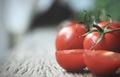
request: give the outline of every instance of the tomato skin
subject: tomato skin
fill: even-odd
[[[81,70],[86,66],[83,60],[83,51],[85,50],[81,49],[82,50],[78,49],[73,49],[75,50],[62,50],[56,51],[56,59],[59,65],[63,68],[68,71],[75,72],[77,72]]]
[[[86,31],[86,30],[82,24],[78,24],[78,28],[77,29],[78,29],[76,33],[76,24],[77,23],[72,23],[70,24],[69,25],[62,28],[58,33],[56,37],[55,46],[56,46],[56,50],[61,50],[76,49],[82,49],[83,47],[83,43],[84,37],[80,38],[77,37],[87,32]]]
[[[105,50],[114,51],[118,51],[116,52],[120,51],[120,46],[119,48],[120,44],[119,42],[120,36],[120,30],[112,32],[108,33],[105,33],[104,36],[100,42],[101,43],[99,43],[92,49],[99,50]],[[98,32],[94,32],[89,34],[85,37],[83,44],[84,49],[90,49],[98,39],[98,38],[100,35],[100,33]],[[107,29],[111,29],[109,30],[116,28],[120,28],[120,24],[119,24],[115,22],[111,23],[113,24]],[[107,24],[108,24],[108,21],[104,21],[106,22],[102,22],[98,25],[101,27],[103,27]],[[103,25],[104,23],[105,25]]]
[[[93,73],[99,75],[108,75],[116,72],[117,69],[120,68],[120,53],[116,53],[111,51],[101,50],[94,50],[92,51],[88,50],[86,51],[85,52],[84,57],[84,61],[89,70]]]

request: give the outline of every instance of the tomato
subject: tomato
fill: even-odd
[[[78,24],[77,32],[76,29],[76,24],[78,23],[73,23],[69,24],[69,25],[62,28],[58,33],[56,37],[56,43],[55,41],[56,50],[61,50],[76,49],[82,49],[83,47],[83,43],[84,37],[80,38],[78,38],[78,36],[83,35],[85,32],[86,34],[86,29],[85,29],[83,24]]]
[[[100,42],[100,43],[97,44],[94,48],[94,49],[99,50],[105,50],[118,51],[120,50],[120,49],[119,45],[120,47],[119,38],[117,37],[112,33],[108,33],[106,34],[105,34],[103,38]],[[90,49],[98,39],[98,38],[100,35],[100,33],[99,32],[95,32],[93,33],[92,33],[86,36],[84,40],[84,43],[83,44],[85,49]]]
[[[85,66],[83,59],[83,54],[84,50],[82,49],[76,49],[72,50],[62,50],[56,51],[56,59],[58,63],[60,66],[68,71],[75,72],[82,70]]]
[[[106,33],[104,33],[102,40],[92,49],[99,50],[103,50],[116,51],[120,51],[120,46],[119,48],[120,44],[119,42],[120,36],[120,30],[115,31]],[[89,34],[85,37],[83,44],[84,49],[90,49],[97,41],[100,35],[100,33],[98,32],[94,32]],[[116,28],[120,28],[120,24],[116,22],[112,22],[112,25],[107,29],[112,30]],[[104,22],[99,23],[99,26],[103,28],[103,27],[107,26],[105,25],[110,23],[108,21],[104,21]]]
[[[114,73],[115,73],[115,72],[119,67],[120,69],[120,53],[115,52],[111,51],[103,50],[92,50],[94,51],[90,50],[86,50],[84,56],[84,61],[88,69],[93,73],[99,75],[108,75]]]

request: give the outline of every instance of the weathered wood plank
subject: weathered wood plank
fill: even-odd
[[[89,72],[85,72],[73,73],[67,72],[59,66],[56,62],[54,57],[50,57],[47,55],[49,57],[43,58],[33,57],[20,60],[17,60],[13,58],[11,60],[10,58],[4,61],[2,65],[1,63],[0,72],[0,77],[96,77]],[[116,76],[113,77],[120,77],[120,75]],[[31,55],[35,55],[33,52]]]

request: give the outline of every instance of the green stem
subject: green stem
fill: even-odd
[[[104,35],[104,33],[100,33],[100,35],[97,40],[94,44],[95,45],[92,45],[91,49],[90,47],[91,51],[96,45],[98,45],[99,42],[103,39]]]
[[[88,11],[84,10],[84,19],[83,19],[86,24],[87,21],[87,12]]]
[[[93,27],[97,28],[97,29],[101,34],[103,32],[104,34],[104,30],[100,27],[98,25],[94,20]]]
[[[104,28],[104,30],[106,30],[110,27],[112,23],[112,19],[110,15],[108,15],[109,20],[109,24],[107,24]]]
[[[120,30],[120,28],[116,28],[111,30],[107,30],[103,33],[108,33]]]
[[[94,44],[95,45],[92,45],[91,49],[90,47],[91,51],[102,39],[104,35],[104,30],[100,27],[98,25],[94,20],[93,27],[97,28],[97,32],[101,33],[100,34],[100,35],[97,40]]]
[[[91,33],[96,32],[98,31],[96,30],[92,30],[80,36],[77,37],[80,38],[85,36]]]

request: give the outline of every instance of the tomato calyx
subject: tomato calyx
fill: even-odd
[[[103,38],[106,33],[110,33],[120,30],[120,28],[115,28],[109,29],[112,24],[112,19],[110,15],[108,15],[109,21],[110,22],[103,27],[100,27],[100,26],[96,21],[95,17],[92,17],[92,23],[91,24],[89,23],[88,27],[89,25],[89,30],[84,34],[77,37],[79,38],[84,37],[89,34],[95,32],[99,32],[100,35],[99,36],[97,40],[90,48],[91,51]]]
[[[76,25],[76,33],[78,30],[78,24],[84,24],[85,30],[86,28],[86,33],[82,35],[76,37],[80,38],[84,37],[89,34],[97,31],[98,30],[92,30],[93,26],[94,25],[91,25],[93,22],[95,18],[96,17],[92,16],[88,19],[87,17],[88,15],[86,10],[84,10],[84,12],[83,21],[79,21]]]
[[[79,24],[84,24],[85,30],[86,28],[86,33],[82,35],[76,37],[80,38],[83,37],[84,37],[89,34],[94,32],[98,32],[100,34],[97,40],[90,48],[91,50],[94,49],[95,46],[98,45],[99,42],[103,39],[105,34],[114,32],[120,30],[120,28],[111,28],[112,23],[112,19],[110,15],[107,15],[109,19],[109,22],[102,27],[96,22],[97,18],[96,20],[94,16],[93,16],[88,20],[87,16],[87,12],[85,11],[84,10],[84,15],[82,23],[80,20],[76,25],[76,31],[77,33]]]
[[[98,30],[93,30],[88,33],[87,35],[92,32],[99,32],[100,34],[97,41],[92,45],[90,49],[92,50],[103,38],[106,33],[109,33],[114,32],[120,30],[120,28],[109,29],[109,28],[112,24],[112,20],[110,15],[108,15],[109,19],[109,23],[102,28],[101,28],[95,20],[93,23],[93,27],[94,27]]]
[[[83,15],[83,20],[81,21],[80,19],[76,25],[76,33],[78,30],[78,24],[84,24],[84,26],[87,32],[89,32],[91,28],[90,25],[90,20],[87,19],[87,17],[88,15],[86,10],[84,10]]]

